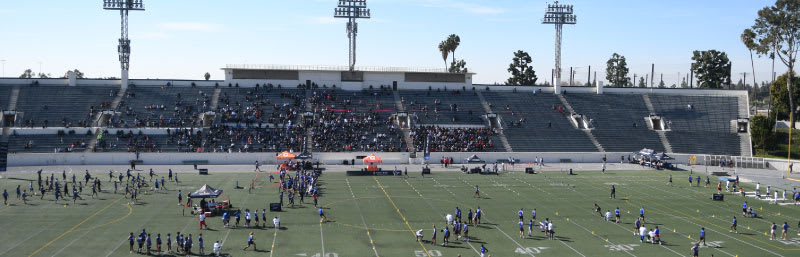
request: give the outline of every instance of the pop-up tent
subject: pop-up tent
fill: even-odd
[[[277,155],[277,159],[280,160],[290,160],[295,158],[296,156],[296,155],[287,151],[285,151]]]
[[[368,171],[379,171],[379,169],[376,163],[382,163],[382,159],[380,157],[373,155],[375,154],[370,154],[369,156],[365,157],[362,159],[364,163],[368,165],[367,170]]]
[[[381,163],[382,161],[383,160],[379,157],[374,155],[375,154],[371,154],[368,156],[363,158],[363,162],[366,163]]]
[[[300,159],[304,160],[307,159],[311,159],[313,157],[312,153],[310,153],[306,151],[305,151],[295,157],[297,158],[295,159]]]
[[[485,161],[484,161],[477,156],[477,155],[474,154],[467,158],[466,157],[466,162],[469,163],[485,163]]]
[[[222,193],[222,190],[217,190],[213,188],[206,184],[203,186],[198,190],[190,194],[189,193],[189,197],[194,198],[215,198],[219,197]]]

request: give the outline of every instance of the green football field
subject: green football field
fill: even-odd
[[[748,197],[747,202],[756,209],[760,218],[741,217],[742,196],[727,194],[724,202],[710,200],[717,180],[712,176],[712,186],[688,187],[687,172],[639,171],[585,172],[570,176],[555,171],[532,175],[516,172],[497,175],[472,175],[434,169],[433,174],[422,177],[417,172],[408,178],[386,176],[348,176],[340,172],[324,173],[320,180],[322,190],[320,201],[330,221],[322,224],[310,198],[303,204],[285,206],[282,212],[267,212],[268,218],[280,215],[282,228],[224,228],[219,217],[208,218],[209,229],[199,230],[198,219],[177,204],[177,188],[187,194],[205,183],[222,190],[236,208],[268,209],[268,202],[277,202],[277,187],[271,184],[266,173],[229,173],[204,176],[181,174],[181,184],[169,183],[167,191],[148,193],[135,206],[118,194],[112,194],[107,176],[102,180],[104,192],[96,199],[91,199],[90,189],[84,188],[83,200],[54,203],[52,194],[30,197],[27,206],[17,200],[14,192],[17,184],[25,188],[34,175],[7,174],[0,182],[0,188],[9,190],[10,206],[0,206],[0,256],[133,256],[128,251],[127,234],[145,229],[153,235],[179,232],[192,235],[195,240],[194,253],[198,250],[197,235],[202,233],[208,254],[215,240],[223,243],[222,253],[232,256],[307,256],[312,257],[361,256],[477,256],[482,244],[492,256],[689,256],[691,246],[699,237],[700,228],[705,226],[707,246],[701,247],[699,256],[800,256],[800,238],[797,227],[800,209],[793,205],[778,206]],[[470,242],[458,241],[453,235],[449,247],[429,243],[432,226],[444,227],[446,214],[455,214],[455,208],[460,207],[464,215],[480,206],[484,212],[483,223],[470,228]],[[537,208],[537,222],[548,218],[554,222],[556,240],[549,240],[536,227],[531,237],[520,238],[517,213],[522,207],[527,223],[532,208]],[[646,226],[651,229],[659,225],[664,245],[643,243],[631,232],[640,207],[646,208]],[[790,228],[787,240],[770,240],[766,234],[772,222],[789,222]],[[607,222],[593,211],[594,202],[605,211],[619,207],[622,211],[622,223]],[[257,182],[254,191],[232,188],[236,180],[242,185],[254,178]],[[254,232],[257,249],[243,250],[249,232]],[[729,232],[732,216],[739,220],[738,234]],[[424,242],[416,242],[413,232],[424,229]],[[611,184],[617,187],[616,200],[609,197]],[[480,186],[481,198],[474,197],[474,185]],[[669,173],[675,177],[673,187],[666,184]],[[442,242],[441,231],[437,239]]]

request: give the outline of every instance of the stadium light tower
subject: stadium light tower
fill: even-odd
[[[576,15],[573,14],[573,6],[569,5],[559,4],[557,0],[552,4],[548,4],[544,17],[542,20],[542,24],[555,24],[555,70],[553,74],[555,83],[554,84],[554,90],[555,94],[560,94],[561,68],[561,52],[562,30],[562,25],[567,24],[573,25],[576,24]]]
[[[347,33],[349,41],[349,71],[354,71],[356,59],[356,38],[358,30],[356,19],[368,19],[371,17],[370,13],[370,9],[367,8],[366,0],[339,0],[338,5],[335,9],[334,18],[348,18],[347,27]]]
[[[119,10],[121,15],[121,36],[118,47],[119,58],[121,65],[121,85],[125,88],[128,84],[128,78],[130,54],[130,41],[128,38],[128,11],[145,11],[144,7],[143,0],[103,0],[103,9],[108,10]]]

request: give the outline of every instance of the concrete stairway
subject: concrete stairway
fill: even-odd
[[[673,150],[671,145],[667,137],[666,136],[666,132],[662,130],[658,130],[656,131],[665,150],[665,152],[669,153],[673,153]],[[643,94],[642,96],[645,104],[650,114],[656,114],[655,109],[650,98],[648,94]],[[648,127],[653,128],[651,127],[653,126],[648,123]]]
[[[605,150],[593,134],[591,130],[589,129],[582,129],[587,136],[599,152],[605,152]],[[564,96],[560,94],[557,95],[557,96],[562,104],[567,110],[570,113],[576,113],[572,107]],[[568,119],[569,123],[575,125],[573,126],[578,126],[571,117],[568,116],[564,118]],[[579,127],[575,127],[579,129],[581,128]]]
[[[10,100],[9,103],[8,110],[15,110],[16,108],[19,97],[20,89],[19,87],[14,87],[11,92]]]
[[[401,128],[401,130],[404,136],[404,139],[408,148],[409,153],[410,152],[415,152],[416,150],[414,146],[414,142],[413,139],[410,134],[411,130],[410,128]],[[395,105],[396,107],[399,112],[405,112],[405,111],[402,100],[397,90],[393,90],[393,94]]]
[[[748,128],[748,133],[739,133],[740,141],[740,146],[741,150],[740,155],[743,156],[753,156],[751,137],[750,131]],[[739,118],[750,118],[749,107],[749,96],[738,96],[738,108]]]
[[[121,86],[117,94],[111,103],[110,110],[116,110],[118,107],[127,91],[128,87],[126,86]],[[98,139],[97,135],[101,133],[103,128],[98,126],[94,126],[93,129],[93,136],[91,140],[87,145],[86,152],[91,152],[95,147],[97,145]],[[99,120],[102,113],[98,112],[94,117],[94,121],[95,125]]]
[[[313,152],[313,126],[308,126],[310,127],[306,127],[305,136],[305,151],[309,153]],[[305,111],[313,113],[314,108],[309,100],[313,95],[313,90],[309,89],[306,89],[305,94],[306,94],[305,99]],[[298,124],[304,124],[303,118],[301,114],[300,120]]]
[[[213,93],[210,105],[210,110],[215,111],[218,106],[219,98],[221,94],[222,89],[219,87],[217,87]]]
[[[504,132],[504,128],[500,126],[498,130],[498,136],[506,152],[513,152],[513,150]],[[479,98],[484,109],[485,113],[492,113],[492,111],[489,105],[481,91],[476,91],[477,94]],[[486,121],[490,122],[488,119]],[[491,124],[488,125],[491,127]]]

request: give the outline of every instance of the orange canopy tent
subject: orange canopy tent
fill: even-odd
[[[370,155],[362,159],[365,164],[368,164],[367,171],[379,171],[379,169],[376,164],[377,163],[381,163],[382,161],[383,160],[379,157],[374,155],[375,154],[370,154]]]
[[[379,157],[374,155],[375,154],[371,154],[368,156],[363,158],[363,162],[366,163],[381,163],[382,161],[383,160]]]
[[[293,159],[297,156],[296,155],[287,151],[285,151],[277,155],[277,159],[280,160],[288,160]]]

